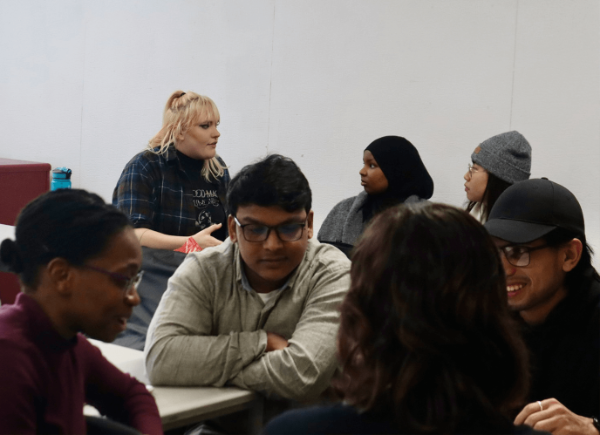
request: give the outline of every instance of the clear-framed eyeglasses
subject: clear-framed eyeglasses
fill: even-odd
[[[140,271],[132,277],[128,277],[124,275],[106,270],[95,266],[87,265],[80,266],[107,275],[117,282],[126,296],[130,296],[134,294],[133,290],[137,288],[143,277],[144,271]]]
[[[257,224],[241,224],[235,216],[234,219],[235,223],[241,228],[244,239],[249,242],[263,242],[267,240],[272,229],[275,230],[280,240],[284,242],[292,242],[301,239],[307,220],[302,223],[290,223],[274,226],[269,226]]]
[[[498,248],[500,252],[506,259],[511,265],[518,267],[524,267],[530,265],[530,253],[537,250],[549,247],[549,245],[545,244],[535,247],[531,247],[520,245],[510,245]]]
[[[481,168],[474,167],[472,164],[468,164],[468,171],[471,177],[473,176],[473,174],[479,173],[483,173],[487,172],[485,169]]]

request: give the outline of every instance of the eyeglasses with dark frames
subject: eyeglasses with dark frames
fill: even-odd
[[[284,242],[291,242],[299,240],[302,236],[307,222],[308,216],[303,223],[288,223],[275,226],[269,226],[257,224],[241,224],[235,216],[234,220],[241,229],[245,240],[249,242],[263,242],[267,240],[272,229],[275,230],[280,240]]]
[[[545,244],[535,247],[531,247],[520,245],[509,245],[502,247],[498,248],[501,253],[511,265],[518,267],[524,267],[530,265],[530,253],[534,251],[549,247],[551,245]]]
[[[99,272],[104,274],[110,277],[121,285],[122,290],[125,292],[126,296],[130,296],[133,295],[133,289],[137,289],[137,287],[141,281],[144,273],[144,271],[140,271],[132,277],[128,277],[124,275],[106,270],[95,266],[87,265],[80,266],[81,267]]]

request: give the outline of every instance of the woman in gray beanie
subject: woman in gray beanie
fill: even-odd
[[[472,163],[464,176],[465,182],[465,191],[469,202],[466,209],[477,217],[483,223],[487,220],[489,213],[497,199],[504,190],[516,182],[529,179],[531,164],[531,146],[524,136],[516,131],[510,131],[492,137],[481,143],[471,155]]]

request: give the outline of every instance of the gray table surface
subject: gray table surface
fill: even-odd
[[[249,432],[256,432],[262,422],[262,401],[257,394],[250,391],[232,387],[167,387],[161,386],[153,387],[148,385],[148,381],[144,365],[143,352],[128,348],[95,340],[90,340],[91,343],[99,347],[105,357],[121,370],[128,373],[148,386],[156,401],[164,428],[166,430],[191,424],[205,420],[242,411],[248,410]],[[86,413],[94,412],[88,409]]]

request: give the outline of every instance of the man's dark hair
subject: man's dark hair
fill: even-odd
[[[297,165],[289,158],[276,154],[272,154],[257,162],[246,166],[234,177],[230,183],[227,195],[227,203],[228,213],[235,216],[239,206],[248,205],[256,205],[264,207],[278,206],[288,212],[292,212],[303,209],[308,213],[311,208],[312,195],[308,181]]]
[[[23,284],[31,288],[36,286],[40,267],[49,263],[53,258],[60,257],[65,259],[73,265],[80,266],[90,259],[102,254],[112,236],[118,233],[130,224],[128,218],[112,205],[107,204],[98,195],[79,189],[61,189],[43,194],[26,205],[17,218],[15,233],[15,240],[5,239],[0,246],[0,256],[13,272],[18,274]]]
[[[570,291],[575,291],[583,286],[586,280],[591,278],[600,281],[600,276],[592,264],[593,249],[586,242],[585,235],[577,234],[571,231],[566,230],[562,228],[556,228],[542,238],[549,247],[558,247],[568,242],[574,238],[579,239],[583,245],[582,255],[578,263],[574,269],[567,273],[565,280],[565,286]]]

